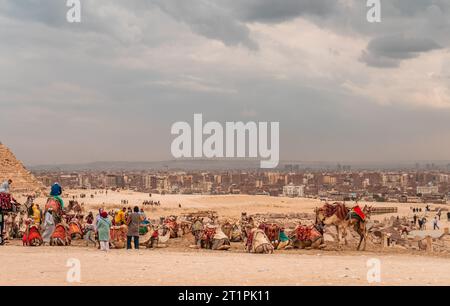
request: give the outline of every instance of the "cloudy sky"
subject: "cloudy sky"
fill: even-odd
[[[193,113],[202,113],[205,121],[280,121],[280,159],[318,161],[450,160],[450,0],[382,0],[382,23],[368,23],[366,0],[82,0],[82,23],[70,25],[66,20],[65,0],[0,0],[0,140],[7,145],[27,164],[73,163],[95,161],[149,161],[170,159],[171,125],[176,121],[193,122]]]

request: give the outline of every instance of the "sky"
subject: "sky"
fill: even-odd
[[[178,121],[193,122],[194,112],[203,114],[204,121],[267,121],[280,123],[280,159],[285,160],[326,161],[356,161],[450,160],[450,0],[399,0],[381,1],[381,23],[368,23],[366,16],[368,10],[365,0],[82,0],[81,23],[68,23],[66,2],[57,0],[0,0],[0,141],[10,147],[18,157],[28,165],[106,161],[155,161],[171,159],[170,146],[174,137],[170,132],[172,124]]]

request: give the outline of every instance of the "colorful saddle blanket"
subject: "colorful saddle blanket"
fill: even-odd
[[[12,194],[6,193],[0,193],[0,209],[3,211],[11,211],[13,208],[13,204],[14,200],[11,195]]]
[[[363,221],[364,221],[366,217],[364,213],[359,206],[355,206],[354,208],[353,206],[351,213],[353,217],[358,217]]]

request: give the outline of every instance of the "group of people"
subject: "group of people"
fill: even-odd
[[[96,230],[100,244],[100,249],[103,251],[108,251],[111,237],[110,232],[112,226],[118,226],[127,225],[127,249],[132,249],[132,240],[134,244],[134,249],[139,249],[139,230],[141,223],[145,221],[146,217],[142,208],[141,211],[137,205],[133,209],[124,207],[116,212],[111,217],[104,209],[99,209],[99,213],[96,220]]]
[[[146,217],[143,209],[139,209],[136,205],[133,209],[124,207],[113,215],[111,219],[109,214],[105,210],[101,209],[95,219],[91,211],[85,218],[85,240],[95,242],[95,239],[91,233],[95,233],[100,243],[100,249],[104,251],[108,251],[111,237],[110,232],[112,225],[119,226],[126,224],[128,228],[127,237],[127,249],[131,249],[133,240],[135,249],[139,249],[139,230],[140,224],[146,220]],[[44,212],[37,203],[32,203],[28,208],[27,212],[29,223],[38,227],[42,233],[42,238],[44,245],[49,243],[58,223],[64,221],[58,219],[58,214],[53,207],[47,207]],[[59,183],[54,183],[51,187],[50,196],[60,204],[59,213],[64,210],[64,202],[62,198],[62,188]],[[12,184],[12,180],[8,179],[0,185],[0,194],[4,194],[10,196],[10,189]],[[3,234],[5,223],[5,217],[2,209],[0,209],[0,244],[4,244]]]
[[[412,212],[414,213],[412,222],[414,226],[418,225],[420,231],[421,230],[425,230],[426,228],[427,220],[426,216],[419,217],[417,214],[422,212],[422,208],[412,207],[411,208]],[[440,229],[439,224],[440,219],[441,221],[441,216],[442,212],[439,208],[432,222],[433,226],[433,230],[438,230]],[[425,215],[427,212],[431,212],[430,206],[428,204],[425,208]]]

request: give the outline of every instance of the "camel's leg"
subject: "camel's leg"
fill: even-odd
[[[337,236],[337,240],[339,246],[340,244],[340,235],[339,226],[335,224]]]
[[[363,250],[365,250],[365,241],[366,243],[365,236],[363,226],[362,224],[358,222],[355,226],[355,230],[356,230],[360,237],[360,239],[357,250],[361,250],[361,246],[364,239],[364,245]]]
[[[344,242],[344,243],[347,247],[348,244],[347,237],[347,229],[345,225],[342,226],[342,231]]]
[[[363,224],[361,229],[362,231],[363,238],[364,240],[364,244],[362,249],[364,252],[366,248],[367,236],[367,230],[365,224]]]

